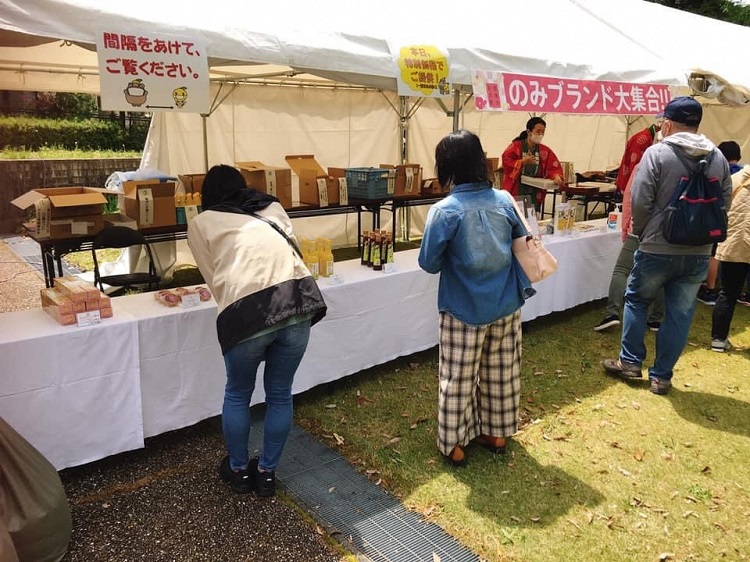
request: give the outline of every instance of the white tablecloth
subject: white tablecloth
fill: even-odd
[[[143,447],[143,431],[137,323],[126,315],[104,320],[101,324],[89,327],[61,326],[40,310],[33,310],[0,314],[0,415],[58,469],[83,464],[116,453]]]
[[[59,326],[39,309],[0,315],[0,414],[59,469],[143,446],[143,438],[186,426],[220,413],[225,379],[224,366],[215,332],[216,304],[212,301],[188,309],[163,307],[149,293],[113,298],[114,317],[92,327]],[[313,328],[310,343],[294,381],[294,394],[390,360],[435,346],[438,341],[437,291],[439,276],[426,274],[417,265],[418,249],[396,254],[396,271],[392,273],[375,272],[354,261],[336,263],[336,272],[343,282],[335,285],[322,278],[319,283],[329,308],[327,316]],[[559,272],[536,286],[538,292],[521,309],[524,321],[606,296],[611,273],[621,245],[618,232],[597,230],[569,237],[545,237],[545,244],[560,262]],[[262,372],[252,402],[263,401]]]

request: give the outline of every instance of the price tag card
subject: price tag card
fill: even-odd
[[[339,188],[339,197],[341,205],[348,205],[348,190],[347,181],[345,177],[340,177],[342,178],[338,178]]]
[[[181,306],[184,308],[189,308],[194,307],[200,304],[200,296],[197,292],[193,294],[186,294],[182,295],[181,300]]]
[[[398,270],[395,263],[393,262],[389,262],[391,263],[387,263],[383,264],[383,269],[384,273],[394,273],[398,271]]]
[[[101,318],[99,310],[90,311],[78,313],[76,315],[77,326],[82,327],[89,326],[101,323]]]
[[[338,274],[334,274],[329,277],[328,276],[327,284],[330,285],[339,285],[344,283],[344,282],[343,278],[339,275]]]

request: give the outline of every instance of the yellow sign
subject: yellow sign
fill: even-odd
[[[449,76],[450,66],[448,53],[434,46],[424,45],[400,46],[396,62],[399,71],[398,84],[399,94],[410,96],[419,95],[427,97],[440,97],[449,96],[451,92],[451,85],[448,78]]]

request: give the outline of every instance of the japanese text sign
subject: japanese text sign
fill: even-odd
[[[397,71],[398,94],[405,96],[436,97],[447,97],[451,95],[451,85],[449,81],[450,63],[447,51],[429,45],[412,45],[410,46],[390,47]]]
[[[503,110],[518,111],[582,114],[649,115],[660,113],[672,97],[668,84],[647,84],[569,79],[487,71],[474,71],[472,80],[476,106],[479,110],[499,111]]]
[[[198,113],[207,113],[209,109],[209,79],[207,59],[204,46],[185,37],[164,36],[154,33],[124,33],[113,30],[108,30],[97,34],[97,48],[99,67],[102,109],[151,112],[158,111],[180,111]]]

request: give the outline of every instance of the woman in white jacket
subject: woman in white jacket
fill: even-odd
[[[743,169],[732,175],[733,188],[733,197],[728,217],[727,239],[718,245],[715,258],[720,261],[720,278],[722,287],[712,314],[712,351],[723,352],[732,348],[728,336],[737,300],[750,270],[750,165],[746,165]]]
[[[199,269],[218,304],[217,330],[227,372],[227,377],[222,414],[222,426],[228,453],[218,468],[219,476],[240,494],[255,491],[258,496],[270,496],[275,494],[275,469],[283,450],[292,422],[293,407],[291,390],[294,376],[307,346],[311,326],[325,315],[326,305],[315,281],[304,264],[298,249],[289,218],[276,198],[248,188],[240,172],[231,166],[221,165],[210,169],[205,178],[202,189],[203,212],[191,220],[188,227],[188,243]],[[248,440],[250,428],[250,404],[258,367],[265,360],[264,381],[266,407],[262,453],[259,458],[248,459]]]

